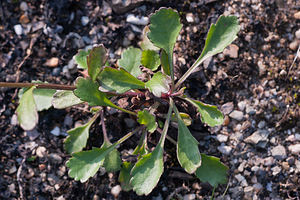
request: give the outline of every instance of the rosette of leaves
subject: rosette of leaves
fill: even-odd
[[[85,149],[89,135],[90,128],[96,121],[99,111],[94,112],[94,116],[85,124],[68,131],[69,136],[65,139],[65,150],[72,155],[67,164],[69,171],[69,176],[77,180],[84,182],[95,175],[100,167],[104,167],[106,171],[113,172],[120,170],[119,179],[124,190],[128,191],[132,189],[139,195],[148,195],[158,183],[164,168],[163,156],[165,139],[166,139],[170,122],[177,123],[178,133],[176,144],[178,162],[187,173],[196,175],[200,180],[209,182],[213,187],[227,182],[227,167],[217,158],[203,154],[199,151],[198,142],[193,136],[187,126],[191,124],[189,115],[178,110],[175,102],[184,101],[195,107],[200,114],[201,121],[209,126],[217,126],[223,124],[223,115],[216,107],[188,97],[184,93],[184,88],[180,88],[181,85],[194,70],[207,58],[221,52],[236,39],[239,30],[238,19],[233,16],[220,16],[216,24],[212,24],[208,32],[203,50],[199,57],[187,72],[175,83],[174,70],[173,49],[182,26],[178,12],[168,8],[161,8],[150,16],[150,25],[145,28],[143,38],[139,48],[130,47],[123,52],[115,67],[110,67],[107,63],[107,51],[103,45],[98,45],[87,51],[81,50],[74,57],[80,69],[86,70],[87,78],[79,77],[76,81],[76,89],[72,91],[55,91],[51,101],[55,108],[63,108],[81,103],[86,103],[92,107],[109,107],[120,110],[129,114],[136,118],[140,126],[114,143],[110,142],[104,134],[104,141],[101,147],[95,147],[89,150]],[[23,116],[30,112],[30,118],[37,120],[37,100],[33,91],[37,90],[33,87],[24,91],[17,111],[20,123],[23,128],[30,129],[34,126]],[[130,136],[139,132],[143,133],[139,143],[132,154],[137,160],[136,162],[122,161],[120,154],[117,149]],[[153,105],[144,104],[142,110],[128,110],[113,103],[117,98],[124,97],[150,98]],[[162,115],[165,120],[159,142],[151,153],[147,147],[147,133],[153,133],[158,132],[158,122],[162,120]],[[168,106],[168,113],[156,115],[158,106],[165,106],[166,101]]]

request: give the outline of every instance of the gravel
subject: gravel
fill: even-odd
[[[244,116],[243,112],[237,110],[233,110],[235,111],[231,112],[229,116],[233,119],[237,120],[238,121],[242,121],[244,117]]]

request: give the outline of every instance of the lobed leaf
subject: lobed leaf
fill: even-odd
[[[79,180],[83,182],[87,181],[89,178],[94,176],[97,172],[101,165],[102,165],[105,158],[116,146],[117,145],[111,145],[110,147],[106,148],[94,148],[91,150],[87,151],[83,151],[75,153],[73,155],[67,162],[66,164],[69,169],[69,176],[73,178],[77,181]]]
[[[177,118],[178,124],[178,129],[177,150],[177,157],[180,164],[185,170],[187,172],[191,174],[194,173],[201,164],[201,156],[198,147],[198,142],[192,135],[189,130],[184,123],[176,107],[174,105],[174,111]]]
[[[67,132],[69,136],[68,136],[64,142],[64,147],[66,151],[70,154],[81,151],[85,146],[86,146],[89,135],[89,130],[92,124],[93,124],[97,117],[97,115],[95,115],[89,122],[83,125],[72,129]]]
[[[159,145],[158,144],[153,152],[142,156],[140,160],[135,164],[131,171],[131,175],[132,177],[130,181],[130,183],[132,186],[134,191],[139,195],[148,195],[154,188],[157,184],[163,172],[163,148]]]
[[[160,72],[156,72],[151,79],[145,84],[147,88],[148,88],[150,92],[152,92],[155,96],[160,97],[162,93],[166,93],[170,91],[169,81],[168,77]]]
[[[81,69],[88,69],[87,61],[87,57],[90,53],[91,50],[86,51],[82,49],[81,50],[80,49],[76,55],[75,55],[73,59],[74,59],[76,64],[78,65],[77,67]]]
[[[132,188],[131,184],[130,183],[131,176],[130,173],[134,165],[130,162],[123,162],[119,175],[118,181],[121,183],[122,190],[126,191],[126,192],[131,190]]]
[[[120,70],[108,67],[105,67],[99,76],[99,80],[101,81],[101,86],[106,89],[110,91],[115,91],[118,93],[123,93],[129,90],[134,89],[144,89],[145,87],[145,83],[139,80],[123,69],[121,68]]]
[[[52,105],[52,98],[56,90],[52,89],[34,89],[33,91],[33,95],[36,105],[37,111],[40,111],[49,109]]]
[[[38,122],[38,115],[36,106],[33,94],[33,90],[35,89],[35,86],[33,86],[25,90],[24,93],[23,93],[16,111],[18,120],[20,124],[21,127],[25,130],[32,130]]]
[[[58,109],[62,109],[75,105],[82,103],[84,103],[78,97],[74,95],[73,91],[63,90],[62,91],[58,91],[53,95],[52,100],[52,104],[54,108]]]
[[[107,59],[107,52],[104,46],[103,45],[100,45],[93,47],[90,51],[89,55],[87,56],[88,74],[94,82],[101,71],[101,69],[105,63]]]
[[[201,115],[201,120],[203,123],[207,123],[207,124],[212,127],[223,124],[224,118],[224,117],[221,111],[215,106],[207,104],[202,103],[202,102],[187,98],[184,98],[197,108]]]
[[[153,71],[157,70],[160,64],[160,59],[159,55],[156,51],[150,50],[146,50],[142,52],[141,63],[141,64],[147,68],[152,70]]]
[[[128,72],[135,77],[137,77],[142,73],[139,67],[140,67],[141,63],[141,59],[142,53],[140,49],[131,47],[122,52],[121,59],[118,60],[118,65],[124,69]]]
[[[144,109],[143,111],[139,111],[138,114],[138,119],[137,121],[141,124],[146,126],[147,130],[151,133],[152,133],[156,130],[157,126],[156,119],[155,121],[155,116],[149,113],[150,112]]]
[[[217,187],[219,183],[220,184],[225,184],[227,181],[227,175],[228,167],[223,164],[220,160],[219,158],[212,156],[208,156],[204,154],[201,154],[202,159],[202,163],[200,167],[197,170],[195,174],[202,182],[207,182],[214,187]]]
[[[182,27],[179,16],[177,12],[169,8],[162,8],[155,12],[150,18],[150,31],[148,34],[149,39],[151,40],[154,45],[165,50],[165,51],[169,58],[170,73],[171,75],[172,81],[174,81],[173,57],[173,51],[174,45],[176,42],[176,40]]]
[[[151,42],[147,36],[147,35],[150,30],[148,26],[145,26],[143,30],[142,39],[142,40],[139,45],[140,45],[141,49],[144,50],[150,50],[159,51],[159,48],[155,47]]]
[[[113,149],[111,152],[106,155],[105,160],[104,158],[103,166],[107,172],[115,172],[120,170],[122,162],[119,151],[117,149]],[[102,146],[102,147],[107,148],[111,146],[112,144],[109,142],[105,141]]]

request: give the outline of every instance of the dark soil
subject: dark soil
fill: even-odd
[[[141,36],[125,19],[129,13],[139,16],[148,16],[162,6],[176,9],[181,16],[183,28],[175,48],[176,76],[180,77],[193,63],[201,53],[210,24],[215,22],[222,13],[238,15],[242,29],[234,42],[239,48],[237,58],[225,53],[216,56],[202,66],[185,82],[186,92],[189,96],[220,107],[226,103],[232,102],[234,106],[233,110],[243,111],[244,119],[240,121],[226,115],[227,123],[220,127],[210,128],[202,124],[195,110],[184,104],[179,105],[180,110],[189,112],[194,119],[190,129],[198,141],[201,152],[219,157],[230,168],[228,190],[226,185],[219,186],[214,193],[219,200],[226,189],[224,199],[300,199],[300,166],[299,153],[293,153],[289,146],[299,144],[300,138],[300,113],[299,102],[300,74],[299,57],[292,68],[291,65],[295,57],[300,39],[295,37],[295,32],[300,29],[300,20],[293,15],[300,10],[300,3],[296,0],[272,0],[268,1],[258,0],[214,1],[216,0],[174,1],[147,1],[135,0],[126,9],[112,10],[101,1],[56,0],[50,1],[25,1],[29,8],[25,11],[20,8],[22,3],[17,0],[2,0],[0,4],[0,81],[13,82],[19,78],[20,83],[38,80],[54,83],[73,85],[75,80],[81,73],[69,62],[79,49],[89,45],[102,43],[109,51],[111,65],[120,57],[120,51],[128,46],[138,46]],[[65,153],[63,146],[64,135],[56,136],[50,133],[55,127],[59,127],[63,134],[77,123],[85,122],[90,116],[85,105],[63,110],[51,109],[40,113],[38,126],[32,131],[25,132],[13,121],[18,100],[14,95],[16,89],[0,88],[0,199],[157,199],[208,199],[212,192],[212,188],[209,184],[200,182],[195,176],[186,174],[177,161],[175,145],[167,141],[165,148],[165,170],[157,186],[150,195],[139,197],[133,192],[121,192],[115,197],[111,191],[114,186],[119,185],[117,173],[103,174],[99,172],[85,183],[80,183],[68,177],[65,164],[70,156]],[[111,140],[115,141],[133,129],[127,122],[131,120],[129,115],[118,112],[106,118],[108,133]],[[245,139],[258,129],[263,129],[270,132],[265,146],[249,144]],[[102,145],[102,131],[98,120],[91,130],[88,148]],[[125,153],[137,143],[140,135],[135,135],[123,144],[119,150]],[[288,151],[283,159],[277,159],[272,150],[280,144]],[[159,133],[149,136],[149,148],[153,147],[159,139]],[[54,57],[59,58],[58,66],[50,67],[45,65],[46,61]],[[238,106],[241,101],[246,102],[246,108],[251,107],[255,109],[254,115]],[[41,157],[36,156],[36,150],[40,147],[46,147],[46,154]],[[14,26],[22,23],[23,34],[17,36]],[[32,41],[32,52],[21,66],[18,75],[18,66],[27,55]],[[228,155],[217,148],[224,145],[232,149]],[[168,134],[176,140],[177,130],[172,126]],[[89,22],[85,27],[81,22],[82,16],[89,16]],[[228,140],[222,142],[215,137],[220,134],[228,136]],[[187,21],[186,14],[192,14],[194,21]],[[257,125],[263,120],[266,125],[262,128]],[[71,123],[66,123],[66,118],[72,118]],[[274,161],[270,165],[266,164],[268,159]],[[291,46],[293,42],[297,42],[296,47]],[[246,180],[239,180],[238,174]],[[28,16],[28,21],[24,20],[24,15]],[[142,31],[143,26],[135,26]],[[38,22],[43,24],[39,29]]]

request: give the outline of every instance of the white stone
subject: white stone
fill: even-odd
[[[231,112],[229,116],[233,119],[240,121],[243,120],[244,117],[243,112],[236,110],[235,109],[232,113]]]
[[[289,151],[293,152],[291,153],[298,155],[296,154],[300,153],[300,144],[294,144],[296,145],[291,145],[288,147]]]
[[[23,29],[21,25],[19,24],[18,24],[14,26],[14,30],[17,35],[21,35],[23,33]]]
[[[266,122],[264,121],[260,121],[258,124],[258,128],[262,129],[263,128],[265,127]]]
[[[186,17],[187,22],[192,23],[194,22],[194,17],[192,13],[188,13],[187,12]]]
[[[285,147],[281,145],[279,145],[277,146],[273,148],[272,147],[271,153],[273,157],[280,159],[285,159],[287,156]]]
[[[244,110],[246,106],[246,102],[244,101],[242,101],[238,103],[238,107],[240,111],[244,111]]]
[[[267,141],[268,139],[269,132],[266,130],[260,130],[256,131],[251,135],[244,140],[247,144],[248,143],[256,144],[262,141]]]
[[[142,16],[142,17],[139,18],[139,17],[132,15],[134,14],[129,14],[126,19],[126,22],[131,23],[137,25],[144,25],[144,26],[148,24],[149,20],[149,18],[147,17]]]
[[[26,2],[22,1],[20,4],[20,9],[25,12],[26,11],[28,10],[28,6]]]
[[[226,142],[228,140],[228,136],[227,135],[219,134],[216,136],[216,139],[221,143]]]
[[[187,194],[182,198],[185,200],[192,200],[196,199],[196,195],[194,194]]]
[[[232,147],[224,145],[222,145],[217,148],[222,154],[229,155],[231,153]]]
[[[45,147],[41,146],[39,146],[36,150],[36,154],[39,158],[43,158],[47,153],[47,151]]]
[[[122,189],[120,185],[117,185],[113,187],[112,186],[111,193],[114,197],[118,197],[118,196]]]
[[[56,136],[59,136],[61,131],[60,132],[60,128],[56,126],[53,130],[52,129],[50,133]]]
[[[89,17],[85,16],[82,16],[81,18],[81,22],[83,26],[86,26],[89,22]]]

